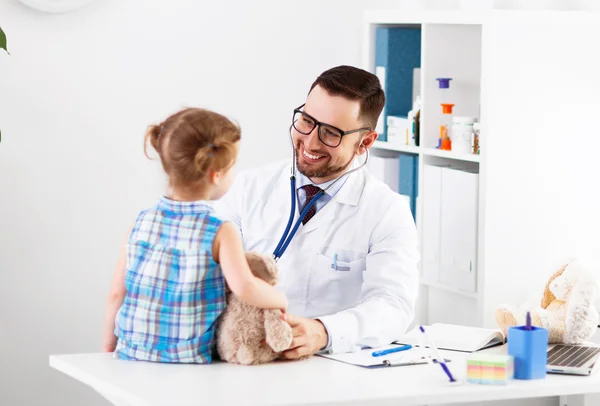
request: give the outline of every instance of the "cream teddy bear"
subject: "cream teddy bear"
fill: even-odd
[[[232,363],[248,365],[266,363],[279,358],[281,352],[289,348],[292,341],[292,330],[289,324],[281,319],[282,311],[275,309],[261,309],[243,302],[233,292],[227,292],[227,307],[217,321],[216,330],[216,349],[219,356],[222,360]],[[254,275],[275,286],[279,275],[278,267],[272,257],[249,251],[245,256]]]
[[[586,269],[578,262],[570,262],[563,266],[551,276],[546,285],[541,301],[535,306],[524,305],[518,310],[513,309],[510,305],[500,305],[496,310],[496,322],[506,337],[509,327],[525,324],[526,311],[530,311],[532,325],[548,329],[549,343],[580,344],[589,339],[597,330],[600,317],[595,305],[600,293],[596,276]]]

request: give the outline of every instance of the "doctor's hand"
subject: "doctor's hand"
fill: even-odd
[[[292,328],[293,339],[289,349],[283,352],[283,357],[289,359],[296,359],[314,354],[326,346],[328,342],[328,336],[325,327],[320,321],[301,317],[288,314],[284,314],[282,317]]]

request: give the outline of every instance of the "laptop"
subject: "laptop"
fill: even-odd
[[[588,345],[574,345],[556,344],[550,346],[547,355],[547,372],[551,373],[577,375],[591,375],[597,371],[600,367],[600,346]]]

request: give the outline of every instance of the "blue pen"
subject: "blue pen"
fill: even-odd
[[[455,382],[456,381],[450,371],[443,359],[440,357],[439,352],[437,348],[434,343],[427,334],[423,326],[419,326],[420,330],[429,342],[430,346],[433,351],[436,358],[437,363],[441,366],[443,370],[449,378],[451,382]]]
[[[330,267],[336,271],[350,271],[350,267],[346,266],[338,266],[338,262],[337,260],[338,258],[338,254],[336,253],[335,252],[333,260],[333,264]]]
[[[530,312],[527,312],[526,317],[526,330],[531,330],[531,317]]]
[[[394,348],[386,349],[387,350],[374,351],[372,354],[373,357],[376,357],[398,352],[408,350],[412,348],[412,346],[410,345],[402,345],[404,346],[399,346]]]

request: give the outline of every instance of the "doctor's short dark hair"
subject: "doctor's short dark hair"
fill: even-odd
[[[234,164],[237,158],[237,149],[235,145],[241,138],[241,129],[226,117],[218,113],[200,108],[185,108],[170,116],[161,123],[149,126],[145,136],[144,151],[148,157],[146,147],[149,142],[159,155],[164,170],[168,176],[171,187],[193,188],[204,184],[210,171],[221,171],[226,170]]]
[[[342,65],[330,69],[324,72],[315,80],[310,89],[311,90],[318,85],[324,89],[332,96],[341,96],[351,100],[360,100],[360,107],[359,120],[374,130],[376,126],[378,118],[382,111],[386,100],[385,95],[378,77],[368,71],[352,66]]]

